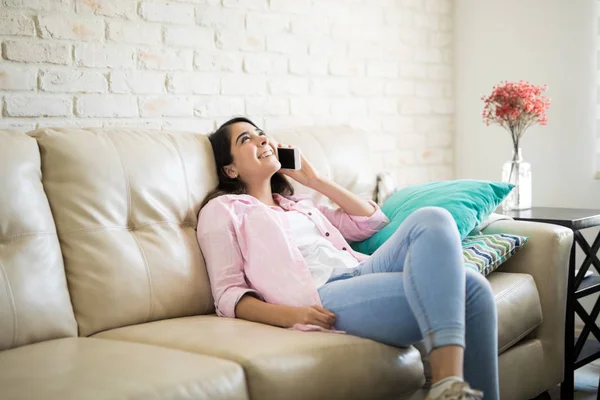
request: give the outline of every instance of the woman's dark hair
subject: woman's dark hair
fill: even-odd
[[[238,122],[246,122],[258,128],[250,119],[243,117],[235,117],[222,124],[217,130],[208,136],[212,146],[216,167],[218,179],[218,185],[216,189],[209,193],[202,204],[202,208],[211,200],[222,195],[231,194],[247,194],[247,189],[245,184],[238,178],[230,178],[225,171],[225,167],[233,162],[233,158],[231,152],[231,139],[230,137],[231,125]],[[284,176],[278,172],[271,177],[271,188],[272,192],[285,196],[293,195],[294,191],[292,186]]]

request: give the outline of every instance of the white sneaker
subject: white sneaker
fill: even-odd
[[[466,382],[455,382],[448,388],[442,392],[440,396],[434,398],[429,396],[429,393],[425,400],[479,400],[483,399],[483,392],[476,390],[472,389]]]

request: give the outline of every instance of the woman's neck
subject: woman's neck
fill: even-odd
[[[260,201],[265,204],[269,206],[278,206],[278,204],[274,201],[271,186],[270,179],[259,183],[247,184],[247,193]]]

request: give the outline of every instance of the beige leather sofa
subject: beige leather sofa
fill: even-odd
[[[299,332],[237,320],[216,317],[202,256],[195,238],[195,226],[201,200],[217,184],[210,144],[202,134],[128,129],[46,129],[25,133],[0,131],[0,400],[13,399],[399,399],[410,398],[424,383],[421,355],[414,347],[402,349],[347,335]],[[503,399],[528,399],[559,383],[562,375],[566,269],[572,237],[570,231],[557,226],[500,220],[486,230],[530,235],[530,243],[489,278],[498,298],[500,373]],[[370,168],[364,133],[345,127],[322,127],[274,133],[280,141],[299,145],[320,171],[367,198],[375,193],[375,172]]]

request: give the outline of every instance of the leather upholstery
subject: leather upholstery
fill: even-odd
[[[498,322],[498,349],[499,353],[503,352],[519,341],[542,323],[542,315],[539,294],[534,279],[529,274],[520,274],[501,272],[496,271],[488,276],[489,281],[495,296],[497,306]]]
[[[77,328],[68,292],[60,249],[52,216],[41,180],[40,157],[36,142],[25,134],[14,131],[0,131],[0,350],[6,349],[46,340],[77,335]]]
[[[69,287],[80,335],[86,336],[102,330],[161,319],[213,312],[214,308],[207,275],[195,235],[198,209],[205,196],[216,184],[212,151],[207,138],[201,135],[168,133],[142,130],[94,129],[43,129],[29,133],[38,140],[42,156],[43,184],[52,209],[61,243]]]
[[[0,352],[0,399],[29,400],[37,399],[52,400],[111,399],[152,400],[167,399],[174,400],[211,399],[244,400],[248,399],[243,369],[233,362],[195,354],[145,345],[89,338],[68,338],[48,341],[7,351]]]
[[[99,333],[95,337],[152,344],[202,354],[206,354],[234,361],[244,366],[251,398],[263,400],[344,399],[398,399],[407,398],[421,386],[423,373],[418,351],[414,348],[400,349],[348,335],[315,332],[309,333],[288,330],[241,320],[209,316],[200,316],[168,320],[127,327]]]
[[[558,367],[545,364],[547,358],[545,354],[546,352],[540,339],[530,339],[522,342],[511,348],[501,355],[499,359],[500,391],[500,399],[514,399],[521,400],[532,399],[556,385],[546,386],[548,381],[544,373],[547,369],[552,370]]]

